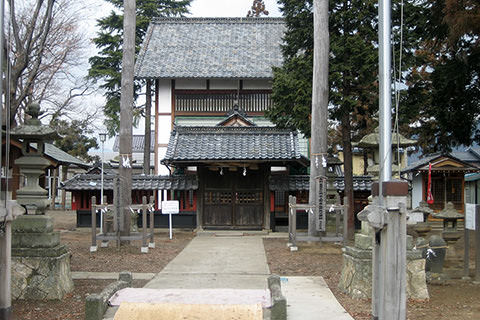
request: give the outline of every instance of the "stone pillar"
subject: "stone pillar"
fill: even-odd
[[[70,260],[71,254],[66,246],[60,244],[60,237],[59,232],[53,232],[53,218],[43,215],[25,215],[17,218],[12,224],[13,231],[12,246],[12,299],[31,299],[35,300],[62,299],[65,294],[73,291],[73,283],[70,270]]]

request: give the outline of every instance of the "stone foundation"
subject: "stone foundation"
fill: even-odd
[[[371,298],[372,290],[372,244],[373,230],[367,223],[363,222],[361,232],[355,234],[355,246],[345,246],[343,249],[343,266],[339,283],[339,289],[354,298],[365,299]],[[428,289],[426,285],[425,260],[422,256],[422,251],[418,250],[413,250],[412,236],[407,236],[407,258],[406,279],[407,283],[406,292],[408,298],[418,300],[425,300],[429,299]]]
[[[45,300],[58,299],[62,299],[65,294],[73,291],[73,282],[71,277],[70,264],[70,259],[71,255],[66,246],[60,244],[59,233],[53,231],[53,222],[51,217],[38,215],[26,215],[16,219],[12,225],[13,229],[12,246],[12,299],[19,299]]]

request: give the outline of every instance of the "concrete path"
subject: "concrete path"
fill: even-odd
[[[282,292],[287,300],[287,316],[288,320],[307,320],[312,319],[321,320],[323,319],[328,320],[332,319],[339,320],[354,320],[344,309],[337,300],[330,290],[322,277],[286,277],[281,279]]]
[[[222,291],[221,296],[226,299],[235,300],[241,290],[245,292],[264,291],[267,287],[267,279],[270,273],[267,263],[262,236],[245,236],[235,235],[217,236],[213,234],[202,234],[193,239],[184,250],[146,284],[143,290],[151,295],[150,299],[155,299],[155,295],[151,294],[147,289],[158,289],[158,295],[165,294],[165,289],[171,289],[191,295],[199,294],[205,289],[211,289],[213,293]],[[331,319],[346,320],[353,319],[337,301],[321,277],[284,277],[282,281],[282,291],[287,300],[287,312],[289,320]],[[117,308],[109,308],[104,319],[112,319]]]

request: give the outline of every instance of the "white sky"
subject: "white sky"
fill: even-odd
[[[190,7],[190,16],[195,17],[245,17],[252,6],[253,0],[193,0]],[[84,3],[85,7],[85,18],[83,21],[83,27],[89,39],[95,38],[97,30],[96,20],[100,18],[108,15],[113,8],[111,4],[105,1],[93,0],[78,0]],[[281,14],[278,8],[277,0],[264,0],[265,5],[270,17],[280,17]],[[86,104],[96,107],[101,107],[104,103],[104,99],[100,92],[99,94],[88,98]],[[85,76],[89,67],[88,60],[89,56],[95,55],[97,51],[95,47],[92,43],[87,55],[83,58],[85,67],[83,72]],[[109,139],[105,144],[105,150],[109,151],[113,146],[114,139]],[[133,129],[134,134],[143,134],[143,123],[140,123],[138,128]],[[103,131],[102,119],[97,119],[97,126],[100,131]]]

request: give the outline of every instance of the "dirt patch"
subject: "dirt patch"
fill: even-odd
[[[337,288],[343,263],[342,257],[341,246],[331,243],[297,243],[300,251],[290,252],[286,246],[286,239],[263,239],[268,262],[271,272],[283,276],[322,276],[337,299],[355,320],[364,320],[371,319],[371,300],[352,299]],[[453,320],[477,319],[480,312],[480,285],[475,285],[470,282],[464,282],[460,280],[450,280],[444,285],[428,285],[430,300],[426,302],[407,301],[407,319],[416,320],[444,319]]]
[[[132,241],[129,246],[122,246],[117,250],[114,242],[110,242],[110,248],[101,248],[98,241],[98,252],[90,253],[91,238],[90,229],[84,228],[76,228],[76,214],[72,211],[61,211],[53,210],[46,213],[54,218],[54,226],[61,236],[61,243],[67,245],[71,253],[71,271],[112,272],[128,271],[133,272],[160,272],[191,240],[195,234],[190,231],[174,231],[174,238],[170,240],[166,231],[156,229],[155,240],[156,248],[150,249],[148,254],[140,253],[141,241]],[[62,300],[54,301],[25,301],[21,300],[13,302],[13,319],[18,320],[49,320],[53,319],[70,320],[85,319],[84,311],[85,299],[88,294],[101,292],[112,280],[74,280],[75,287],[73,292],[65,296]],[[144,280],[133,280],[133,287],[142,287],[148,282]]]
[[[85,319],[85,299],[89,294],[100,293],[112,280],[74,280],[75,290],[71,293],[66,295],[62,300],[50,301],[27,301],[21,300],[13,302],[13,319],[16,320],[71,320],[81,320]],[[146,284],[147,280],[133,280],[133,287],[142,287]]]

